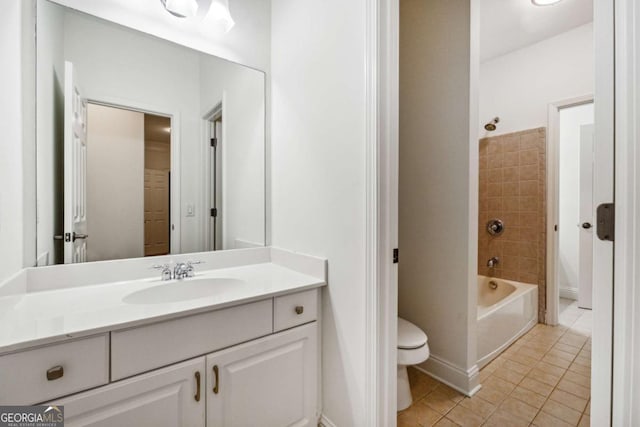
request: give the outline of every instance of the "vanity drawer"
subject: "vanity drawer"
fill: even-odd
[[[109,347],[108,334],[101,335],[0,356],[0,404],[24,405],[37,403],[102,385],[107,384],[109,379]]]
[[[317,319],[318,298],[318,289],[311,290],[274,298],[274,332],[280,331],[306,323],[313,321]]]
[[[272,333],[273,304],[271,298],[262,301],[195,315],[111,333],[111,380],[114,381],[174,363],[209,353],[227,347],[267,335]]]

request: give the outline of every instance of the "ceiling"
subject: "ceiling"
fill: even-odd
[[[560,34],[593,21],[593,0],[564,0],[555,5],[543,7],[533,5],[530,0],[481,0],[481,21],[480,54],[482,62]]]

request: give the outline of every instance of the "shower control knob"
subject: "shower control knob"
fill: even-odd
[[[585,222],[581,225],[583,229],[588,229],[592,228],[592,226],[589,222]]]

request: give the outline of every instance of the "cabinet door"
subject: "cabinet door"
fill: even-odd
[[[212,354],[207,357],[207,427],[254,427],[317,426],[317,414],[316,416],[318,384],[317,349],[317,327],[316,322]]]
[[[115,383],[86,392],[51,402],[48,404],[64,405],[65,426],[70,427],[82,426],[105,427],[205,427],[205,359],[202,357]]]

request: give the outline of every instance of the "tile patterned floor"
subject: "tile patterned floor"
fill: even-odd
[[[538,324],[480,372],[481,389],[475,396],[468,398],[447,386],[413,368],[408,369],[414,402],[410,408],[398,413],[398,427],[461,426],[536,426],[540,427],[559,426],[590,426],[590,416],[591,311],[578,309],[576,302],[561,300],[560,325],[555,327]]]

